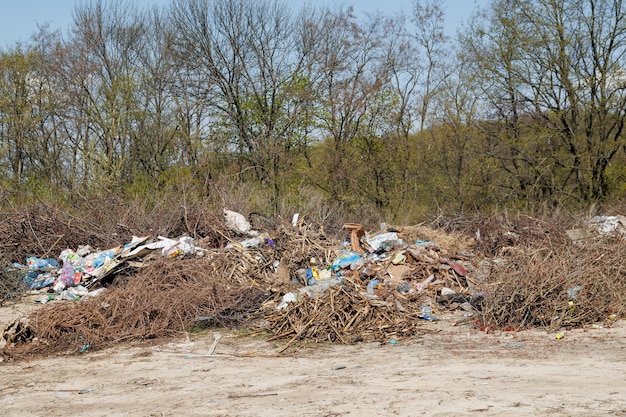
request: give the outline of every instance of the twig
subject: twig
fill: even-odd
[[[215,339],[208,352],[207,355],[213,355],[214,352],[222,336],[220,333],[216,333],[214,336]]]
[[[316,320],[319,313],[316,312],[306,325],[303,328],[299,333],[297,331],[295,336],[280,349],[279,349],[278,353],[281,353],[285,351],[303,332]]]
[[[59,242],[64,236],[65,238],[65,234],[61,234],[57,239],[48,249],[42,256],[42,258],[46,258],[47,256],[50,252]]]
[[[245,398],[252,397],[256,397],[275,396],[279,394],[277,393],[261,393],[257,394],[229,394],[227,398],[232,399]]]

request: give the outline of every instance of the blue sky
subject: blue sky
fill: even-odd
[[[37,31],[37,25],[47,24],[53,30],[59,29],[66,31],[72,24],[72,15],[76,0],[0,0],[0,49],[13,46],[19,41],[26,42],[32,34]],[[357,12],[381,10],[386,13],[409,13],[414,0],[347,0],[343,1],[329,0],[314,0],[313,4],[325,5],[342,4],[347,5],[352,4]],[[449,34],[453,35],[457,26],[470,16],[476,4],[484,7],[490,0],[444,0]],[[144,6],[169,4],[171,0],[135,0],[138,5]],[[295,7],[304,4],[307,0],[292,0]]]

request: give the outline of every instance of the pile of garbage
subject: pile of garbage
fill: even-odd
[[[273,339],[289,337],[289,341],[283,349],[296,340],[305,340],[351,343],[362,341],[386,340],[412,336],[428,330],[424,323],[438,320],[437,313],[444,310],[463,309],[467,317],[473,316],[475,303],[482,297],[470,276],[480,274],[470,260],[472,256],[466,253],[447,253],[431,240],[413,239],[415,229],[382,230],[375,234],[366,233],[360,224],[348,224],[343,227],[350,231],[350,236],[336,247],[334,260],[328,264],[319,263],[317,259],[311,259],[309,267],[295,271],[299,281],[305,284],[296,291],[285,293],[276,307],[276,313],[265,316]]]
[[[24,275],[22,282],[40,303],[54,302],[50,308],[37,311],[21,334],[29,333],[28,342],[18,335],[6,336],[5,352],[44,353],[102,348],[120,341],[163,337],[201,325],[258,325],[274,339],[329,341],[340,343],[352,343],[363,340],[383,340],[420,334],[424,323],[435,321],[441,308],[461,308],[470,316],[478,293],[470,276],[476,271],[469,254],[448,253],[435,242],[418,236],[416,228],[384,228],[376,233],[368,233],[359,224],[346,224],[344,241],[331,240],[322,230],[314,230],[296,215],[289,224],[264,232],[254,231],[240,214],[224,211],[223,245],[213,248],[186,236],[174,239],[163,237],[135,237],[126,244],[104,250],[94,250],[88,246],[62,250],[56,259],[29,257],[24,264],[14,264],[13,269]]]
[[[184,236],[176,240],[160,236],[156,240],[147,242],[151,237],[133,237],[132,241],[124,245],[101,251],[95,251],[88,245],[82,246],[76,249],[65,249],[59,254],[58,259],[46,258],[28,257],[25,264],[14,263],[12,270],[19,274],[23,275],[22,284],[30,289],[30,294],[42,292],[54,294],[38,297],[36,301],[44,303],[54,299],[59,300],[75,300],[84,296],[93,296],[101,292],[97,290],[90,293],[88,289],[96,286],[108,276],[118,272],[123,267],[140,267],[142,263],[133,262],[133,259],[143,257],[155,251],[160,250],[162,256],[170,259],[182,256],[196,255],[204,256],[204,249],[194,246],[192,237]]]
[[[498,256],[488,259],[472,252],[477,243],[467,235],[422,226],[392,227],[383,224],[374,232],[356,223],[345,223],[339,238],[330,238],[321,227],[314,227],[295,214],[291,222],[260,231],[254,230],[243,215],[225,209],[221,228],[208,238],[133,237],[130,242],[104,250],[93,250],[89,245],[64,250],[55,258],[29,256],[24,264],[13,264],[12,271],[21,275],[21,282],[39,303],[49,303],[26,320],[22,318],[5,330],[2,356],[9,357],[100,349],[120,342],[168,337],[204,326],[255,326],[259,332],[266,332],[270,340],[283,341],[282,352],[300,340],[349,344],[364,341],[387,342],[432,331],[434,323],[452,312],[465,323],[469,322],[493,328],[540,326],[576,326],[623,313],[624,275],[626,267],[618,252],[596,241],[591,248],[571,243],[564,232],[531,227],[502,229],[500,242],[519,241],[516,246],[502,246]],[[482,237],[483,241],[496,233],[482,225]],[[519,236],[531,236],[527,247]],[[589,270],[602,279],[590,279]],[[612,265],[597,262],[605,257]],[[598,294],[612,293],[603,300]]]

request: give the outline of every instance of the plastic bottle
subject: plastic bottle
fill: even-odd
[[[335,276],[328,279],[316,281],[314,284],[303,287],[299,289],[300,294],[308,296],[310,298],[314,298],[319,296],[331,287],[341,284],[341,280],[339,276]]]
[[[371,299],[376,299],[379,297],[375,294],[374,289],[380,282],[378,279],[373,279],[368,283],[366,296]]]

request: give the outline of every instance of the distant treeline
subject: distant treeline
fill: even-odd
[[[73,25],[64,32],[41,28],[28,42],[0,50],[0,182],[3,198],[63,198],[106,192],[128,197],[152,197],[172,188],[201,197],[235,198],[268,214],[300,206],[321,207],[332,203],[348,209],[369,210],[396,219],[411,220],[432,212],[458,213],[497,208],[579,207],[624,197],[626,169],[624,126],[626,118],[626,20],[621,0],[568,0],[556,1],[496,0],[469,19],[452,40],[443,31],[445,5],[436,0],[414,1],[411,16],[365,15],[356,8],[293,7],[289,2],[266,0],[174,0],[165,8],[138,9],[131,1],[93,1],[76,5]]]

